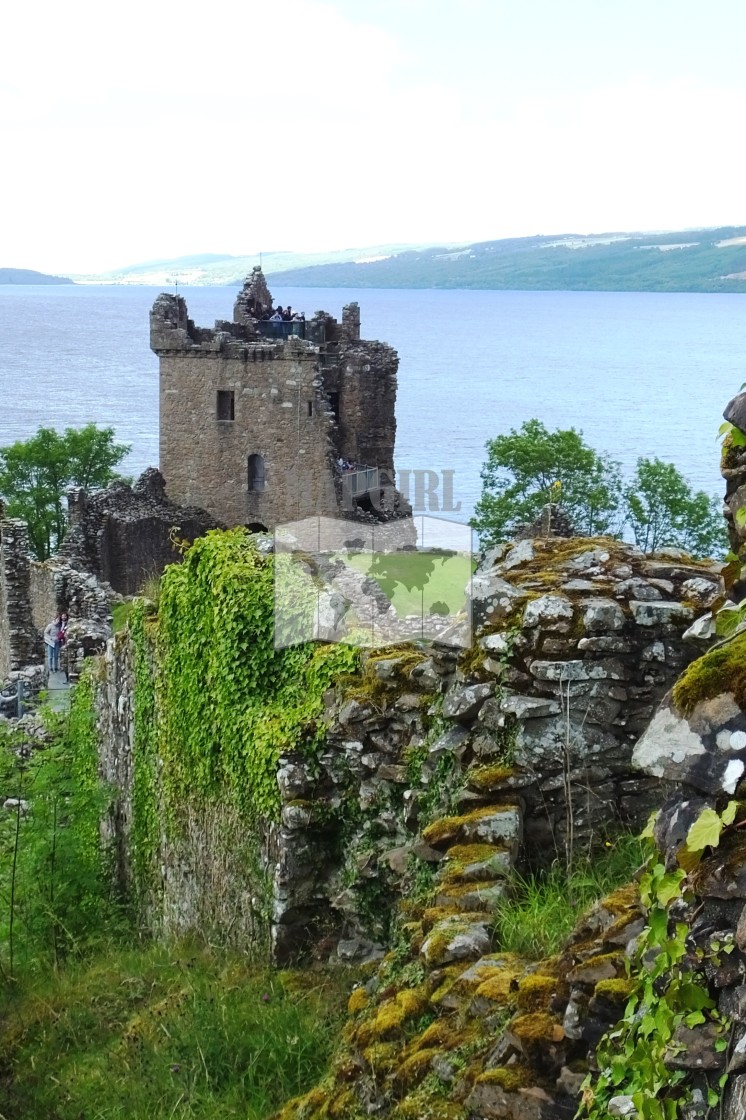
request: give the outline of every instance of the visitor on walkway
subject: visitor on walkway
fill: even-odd
[[[47,655],[47,667],[50,672],[57,672],[59,668],[60,630],[62,620],[59,614],[54,620],[47,625],[44,631],[43,637]]]
[[[59,642],[59,666],[65,673],[66,679],[69,679],[69,671],[67,645],[67,631],[69,623],[69,618],[67,613],[63,612],[60,617]]]

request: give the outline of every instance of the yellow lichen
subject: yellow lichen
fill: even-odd
[[[393,1078],[395,1086],[399,1092],[410,1089],[419,1083],[429,1072],[433,1058],[443,1052],[439,1049],[433,1048],[419,1050],[404,1061],[399,1068]]]
[[[458,1034],[448,1022],[443,1019],[437,1019],[410,1043],[407,1049],[407,1055],[412,1054],[421,1049],[430,1048],[435,1046],[451,1050],[457,1045]]]
[[[369,1002],[369,998],[364,988],[360,987],[354,989],[349,998],[347,1008],[349,1014],[356,1014],[365,1009]]]
[[[494,957],[484,957],[464,972],[456,981],[457,990],[466,994],[474,993],[489,979],[506,973],[517,978],[523,972],[523,963],[521,959],[513,954],[501,954]]]
[[[597,983],[594,990],[594,995],[615,1004],[625,1005],[634,987],[634,983],[631,979],[624,977],[611,979],[602,980]]]
[[[515,1002],[519,986],[519,973],[511,968],[502,968],[480,984],[475,993],[476,998],[489,1000],[502,1006],[511,1004]]]
[[[430,994],[430,1001],[433,1005],[437,1006],[452,989],[459,978],[469,967],[462,964],[456,964],[438,970],[437,974],[439,981],[437,985]]]
[[[443,897],[457,901],[474,894],[477,890],[484,890],[494,887],[498,882],[502,884],[505,880],[496,880],[484,880],[476,882],[469,882],[458,884],[451,883],[443,893]],[[475,904],[479,905],[479,901],[475,898]]]
[[[461,913],[460,909],[454,905],[449,906],[429,907],[423,912],[422,921],[423,929],[427,932],[432,929],[435,925],[447,918],[455,916]]]
[[[462,829],[483,819],[504,812],[512,811],[514,807],[512,803],[506,800],[498,806],[492,805],[483,806],[463,815],[446,817],[436,821],[423,830],[422,836],[425,841],[432,846],[441,845],[458,836]]]
[[[525,1012],[546,1009],[557,991],[558,983],[557,978],[539,974],[532,974],[521,980],[517,996],[517,1002],[519,1009]]]
[[[499,1067],[485,1071],[476,1078],[476,1083],[497,1084],[507,1091],[514,1091],[530,1084],[535,1080],[535,1076],[529,1068],[520,1064]]]
[[[392,999],[386,1000],[380,1005],[374,1018],[362,1022],[355,1033],[357,1044],[363,1049],[376,1040],[383,1040],[399,1033],[406,1021],[421,1014],[427,1006],[427,997],[421,991],[404,989]]]
[[[396,1066],[400,1052],[400,1044],[393,1042],[377,1042],[365,1048],[362,1053],[363,1058],[373,1073],[387,1074]]]
[[[532,1012],[513,1019],[510,1024],[510,1032],[521,1041],[531,1043],[536,1042],[559,1041],[565,1036],[561,1024],[546,1012]]]
[[[462,821],[462,817],[445,817],[433,822],[424,829],[422,833],[422,837],[427,844],[434,846],[444,843],[453,838],[457,835],[461,827]]]
[[[517,773],[516,768],[499,764],[495,765],[478,767],[468,772],[468,784],[470,788],[478,792],[491,792]]]

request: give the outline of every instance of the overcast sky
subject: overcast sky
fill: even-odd
[[[471,241],[530,234],[745,224],[746,4],[743,0],[473,0],[290,0],[197,3],[132,0],[111,6],[96,0],[18,0],[4,8],[0,55],[0,122],[2,147],[0,265],[79,273],[197,252],[251,253],[274,250],[320,250],[398,242]]]

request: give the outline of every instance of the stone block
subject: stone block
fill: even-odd
[[[664,630],[690,623],[694,618],[694,611],[680,603],[674,602],[644,602],[631,600],[629,604],[635,623],[639,626],[648,627],[657,627]]]

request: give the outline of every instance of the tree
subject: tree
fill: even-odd
[[[80,486],[90,489],[104,486],[118,477],[114,469],[131,449],[128,445],[114,443],[114,428],[99,429],[92,423],[80,429],[67,428],[62,436],[52,428],[40,428],[34,437],[0,449],[0,494],[5,502],[7,516],[20,518],[28,522],[30,539],[34,555],[41,560],[47,559],[61,542],[66,530],[65,493],[71,487]]]
[[[535,519],[550,500],[562,506],[572,521],[578,534],[589,536],[619,532],[622,524],[622,482],[619,464],[607,455],[598,453],[583,442],[582,433],[573,429],[549,431],[538,419],[532,419],[505,435],[499,436],[487,442],[488,458],[482,470],[483,491],[471,523],[480,535],[480,543],[485,547],[508,538],[519,525]]]
[[[669,546],[678,547],[696,556],[722,555],[727,549],[725,525],[718,501],[701,491],[694,492],[673,464],[641,457],[630,485],[625,490],[628,523],[638,546],[646,552]]]

